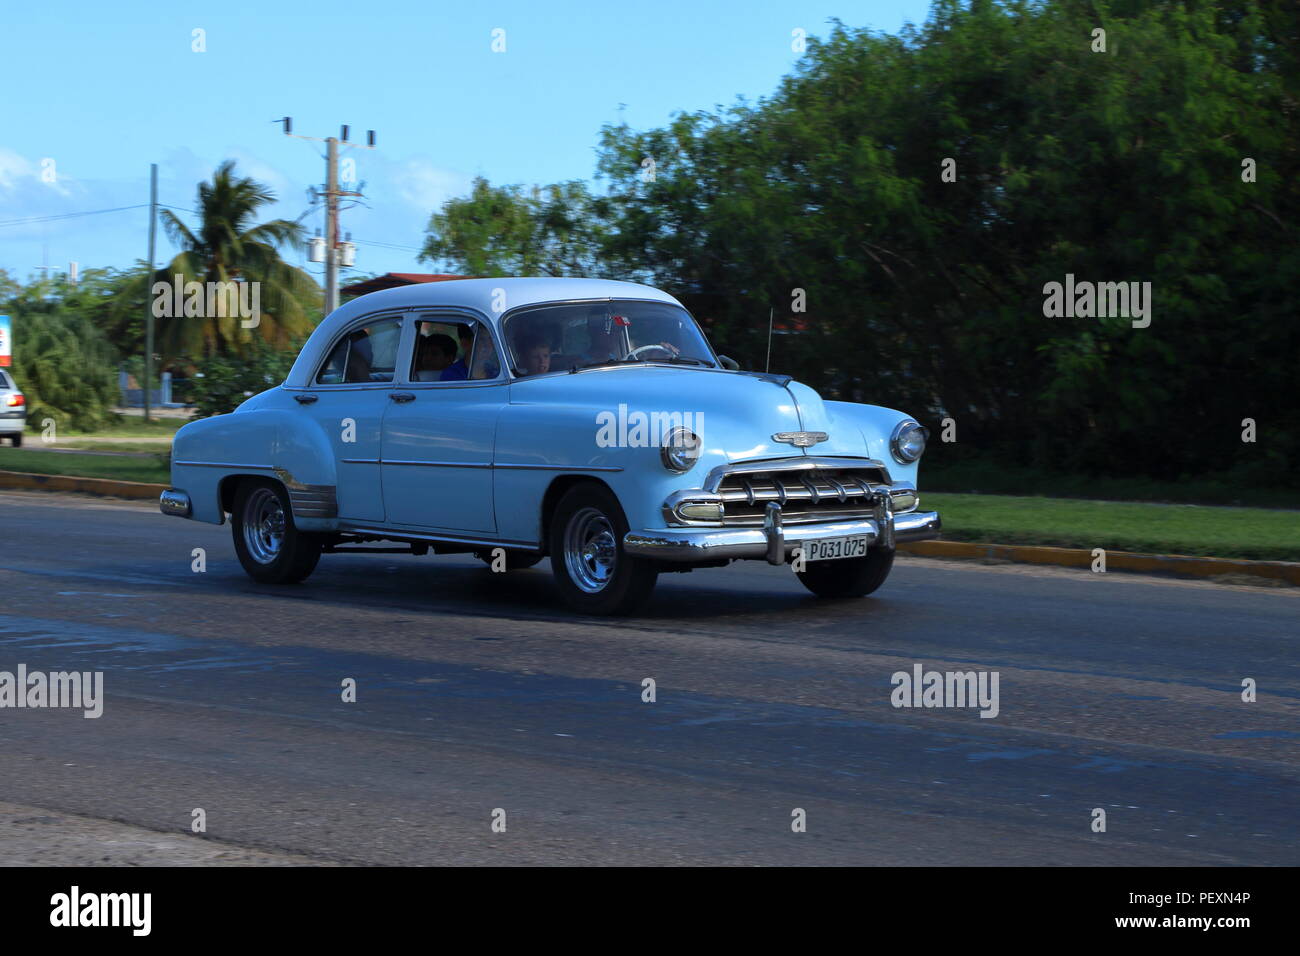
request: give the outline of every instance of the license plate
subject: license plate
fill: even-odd
[[[810,561],[866,557],[869,543],[869,536],[864,534],[844,537],[815,539],[803,542],[802,546],[805,560]]]

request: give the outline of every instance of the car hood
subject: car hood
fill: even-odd
[[[780,375],[766,376],[700,368],[630,365],[585,370],[577,373],[516,380],[511,385],[511,404],[558,404],[589,407],[593,416],[607,412],[617,423],[635,414],[680,413],[684,421],[702,424],[700,432],[706,454],[733,461],[826,454],[860,456],[866,453],[863,435],[855,423],[845,422],[836,429],[826,405],[815,390]],[[772,439],[775,434],[801,431],[823,431],[831,437],[807,450]]]

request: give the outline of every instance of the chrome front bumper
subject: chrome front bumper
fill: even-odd
[[[721,559],[765,559],[774,564],[782,564],[802,542],[815,539],[867,534],[872,546],[892,547],[895,542],[918,541],[937,537],[942,529],[938,512],[917,512],[895,515],[886,509],[870,518],[822,523],[804,523],[781,526],[778,507],[774,506],[768,512],[763,527],[686,527],[647,531],[630,531],[624,538],[624,552],[640,557],[677,562],[704,562]]]

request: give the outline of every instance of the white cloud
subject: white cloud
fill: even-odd
[[[428,159],[421,157],[414,157],[391,166],[387,174],[396,194],[402,201],[414,207],[422,219],[441,207],[446,200],[469,193],[473,178],[461,172],[438,166]]]

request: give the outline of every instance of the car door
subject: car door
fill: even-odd
[[[340,519],[381,523],[385,517],[380,465],[383,417],[389,408],[404,321],[402,314],[371,316],[350,325],[337,339],[309,387],[294,395],[302,415],[313,420],[330,444],[337,464],[337,500]]]
[[[495,533],[492,467],[496,422],[508,401],[508,385],[490,329],[482,320],[460,313],[418,312],[400,364],[398,385],[393,389],[383,424],[381,473],[388,525],[485,536]],[[442,368],[421,368],[423,357],[439,352],[423,343],[435,337],[456,342],[456,361]],[[466,345],[465,332],[471,332],[472,344]],[[445,358],[428,363],[438,366]]]

